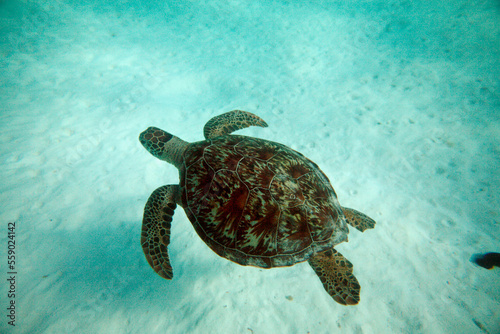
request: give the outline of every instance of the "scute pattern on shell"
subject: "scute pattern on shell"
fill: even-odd
[[[266,268],[291,265],[306,260],[314,253],[328,249],[347,239],[347,226],[335,193],[327,178],[316,165],[301,154],[283,145],[265,140],[242,136],[230,135],[190,144],[184,154],[184,167],[181,171],[182,202],[188,216],[200,237],[218,254],[242,265],[251,265]]]

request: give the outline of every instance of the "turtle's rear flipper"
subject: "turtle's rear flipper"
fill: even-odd
[[[157,189],[152,193],[147,202],[144,211],[143,221],[141,235],[141,243],[146,258],[151,267],[162,277],[166,279],[172,279],[173,275],[172,268],[170,264],[167,248],[170,241],[170,229],[173,214],[176,207],[176,200],[179,191],[177,185],[167,185]]]
[[[324,288],[332,297],[337,302],[344,305],[356,305],[359,301],[360,286],[352,271],[353,265],[338,252],[334,248],[317,254],[309,259],[309,263],[315,271],[323,284]]]
[[[342,210],[346,218],[348,224],[354,227],[360,231],[363,232],[367,229],[375,228],[374,227],[376,223],[375,222],[375,221],[366,215],[356,210],[348,208],[343,207]]]

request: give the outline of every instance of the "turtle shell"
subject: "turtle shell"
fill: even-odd
[[[266,268],[288,266],[309,259],[314,253],[329,249],[347,239],[348,230],[345,219],[335,193],[328,179],[317,165],[299,153],[281,144],[244,136],[229,135],[190,144],[184,153],[184,167],[180,172],[180,183],[182,191],[182,203],[188,217],[202,240],[217,254],[242,265],[250,265]]]

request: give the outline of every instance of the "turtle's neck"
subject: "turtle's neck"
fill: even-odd
[[[180,170],[183,166],[183,154],[189,144],[189,143],[175,136],[173,136],[171,140],[167,141],[169,142],[165,144],[164,154],[162,155],[161,159],[167,162],[172,164]]]

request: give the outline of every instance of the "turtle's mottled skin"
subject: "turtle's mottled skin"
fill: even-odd
[[[307,260],[322,281],[327,292],[338,302],[345,305],[358,304],[360,285],[352,273],[352,264],[332,247],[347,240],[348,223],[362,231],[375,225],[372,219],[355,210],[341,207],[328,179],[317,165],[299,153],[281,144],[250,137],[230,135],[233,131],[250,126],[268,126],[261,118],[247,112],[236,110],[213,118],[206,125],[204,131],[206,140],[193,143],[188,143],[157,128],[149,128],[141,134],[140,139],[145,148],[155,156],[175,165],[180,170],[180,184],[160,187],[150,196],[145,208],[141,238],[141,243],[148,262],[159,275],[170,280],[173,276],[167,250],[170,237],[170,225],[176,204],[181,205],[198,234],[207,245],[219,255],[242,265],[250,265],[265,268],[288,266]]]

